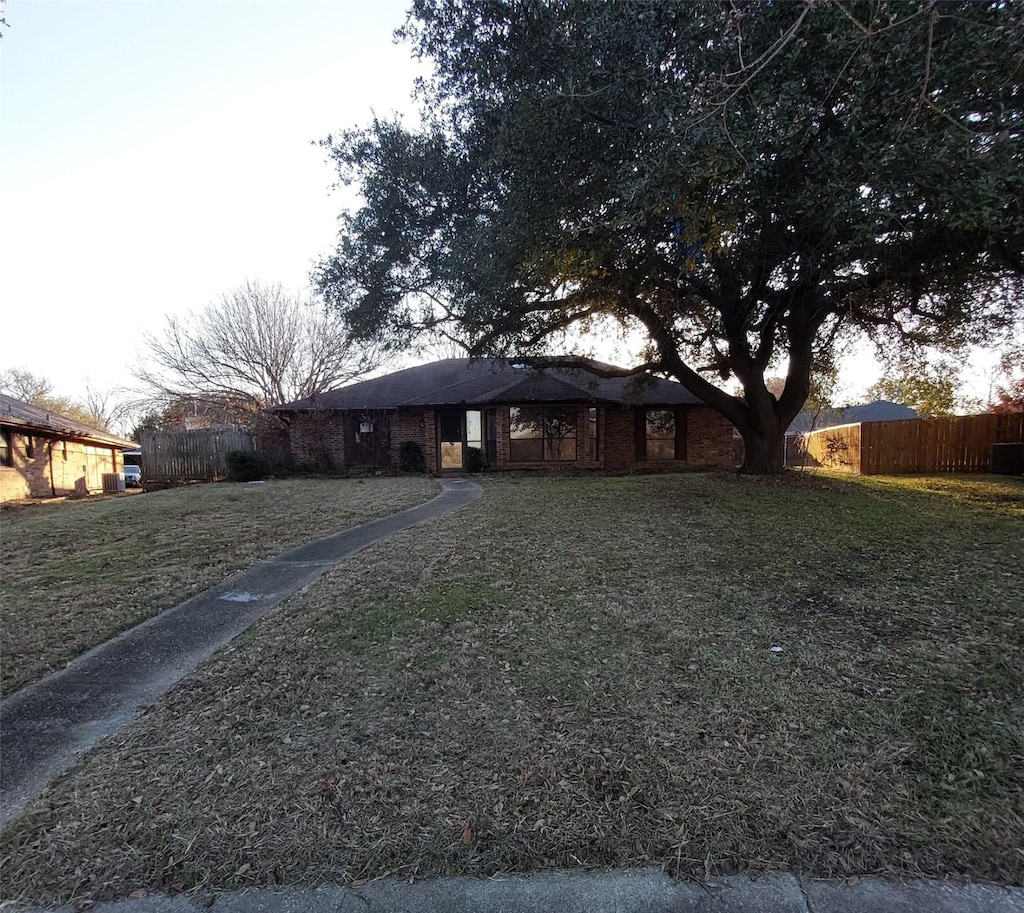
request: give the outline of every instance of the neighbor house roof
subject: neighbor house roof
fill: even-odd
[[[0,425],[16,429],[22,433],[41,433],[123,449],[138,447],[136,443],[122,439],[77,421],[28,403],[0,394]]]
[[[870,403],[849,406],[837,409],[827,409],[818,414],[806,409],[799,414],[789,427],[789,432],[801,433],[846,424],[895,420],[914,419],[919,417],[917,411],[904,405],[884,400],[878,400]]]
[[[614,370],[611,366],[591,361],[581,362],[580,367],[536,369],[497,359],[453,358],[409,368],[312,397],[274,407],[278,411],[308,411],[316,409],[356,410],[387,409],[416,406],[481,406],[489,404],[547,402],[592,402],[655,405],[696,405],[701,401],[679,383],[649,376],[603,378],[587,368]]]

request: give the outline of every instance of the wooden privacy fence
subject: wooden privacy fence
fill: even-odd
[[[202,430],[173,432],[143,431],[141,435],[142,465],[144,482],[163,483],[197,481],[218,481],[227,477],[226,453],[236,450],[254,451],[253,439],[247,431],[240,429],[220,430],[204,429]]]
[[[984,414],[980,415],[858,423],[823,429],[803,435],[809,464],[867,475],[941,472],[984,472],[990,468],[991,444],[1024,442],[1024,414]]]

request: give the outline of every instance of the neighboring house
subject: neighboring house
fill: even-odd
[[[539,370],[494,359],[449,359],[396,372],[273,409],[287,423],[292,456],[299,464],[329,466],[337,469],[390,471],[398,468],[401,444],[411,441],[421,446],[429,473],[462,472],[470,466],[470,450],[478,449],[489,468],[551,471],[594,470],[672,469],[711,465],[732,466],[732,425],[679,384],[650,376],[604,379],[586,367],[608,367],[582,360],[580,368]]]
[[[45,497],[102,490],[104,474],[123,470],[123,450],[137,445],[38,407],[0,394],[0,501],[16,500],[28,497]]]
[[[915,410],[904,405],[884,400],[878,400],[870,403],[855,405],[833,409],[825,409],[819,412],[805,408],[789,426],[787,434],[804,433],[814,430],[841,425],[869,422],[912,419],[920,417]]]
[[[915,410],[904,405],[884,400],[878,400],[870,403],[820,410],[805,408],[790,425],[786,433],[785,460],[788,465],[807,465],[807,436],[812,432],[845,425],[896,420],[916,419],[920,416]]]

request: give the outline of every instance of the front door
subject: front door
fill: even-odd
[[[465,454],[464,437],[464,413],[460,411],[443,411],[438,413],[438,426],[439,466],[442,471],[462,471],[464,467]]]
[[[442,471],[464,471],[478,468],[470,463],[470,450],[479,451],[478,462],[482,464],[484,457],[483,416],[480,410],[447,410],[438,412],[438,465]]]

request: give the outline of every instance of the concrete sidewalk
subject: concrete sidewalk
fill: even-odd
[[[475,501],[482,493],[478,485],[462,480],[443,480],[441,494],[424,504],[309,543],[232,576],[228,580],[90,650],[64,668],[0,701],[0,739],[3,748],[0,769],[0,829],[19,816],[28,802],[102,738],[131,721],[191,671],[287,598],[356,552],[395,533],[426,522]]]
[[[1024,890],[984,885],[926,881],[898,884],[876,879],[863,879],[854,884],[799,879],[790,875],[774,875],[756,879],[739,876],[717,879],[701,884],[673,882],[657,869],[585,874],[558,873],[488,879],[441,878],[412,883],[385,879],[354,889],[333,885],[310,888],[281,888],[175,897],[152,895],[141,899],[102,902],[90,907],[90,913],[724,913],[1023,913]],[[73,913],[74,905],[60,908],[61,913]],[[40,913],[40,908],[16,907],[20,910]]]

